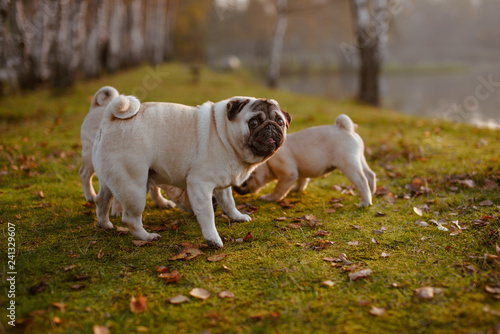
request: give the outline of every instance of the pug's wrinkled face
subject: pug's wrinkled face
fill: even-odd
[[[264,161],[270,158],[284,143],[286,136],[286,131],[291,122],[291,118],[289,114],[281,109],[275,100],[236,97],[229,100],[227,104],[227,114],[230,122],[237,122],[242,140],[240,147],[244,152],[243,156],[245,161],[249,163],[255,163]]]

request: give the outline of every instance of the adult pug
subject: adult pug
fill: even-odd
[[[194,107],[171,103],[141,103],[133,96],[118,96],[110,102],[105,112],[93,146],[93,159],[95,170],[100,182],[100,190],[96,198],[98,225],[108,229],[113,227],[108,216],[111,197],[115,196],[123,205],[122,219],[134,236],[142,240],[150,241],[159,239],[160,235],[146,232],[142,224],[142,215],[145,205],[145,192],[148,182],[156,184],[166,184],[187,190],[187,194],[193,211],[196,216],[207,244],[213,247],[222,247],[223,243],[216,230],[212,202],[212,194],[222,209],[233,221],[248,221],[252,218],[237,211],[230,186],[241,184],[257,166],[271,157],[283,144],[291,118],[286,112],[282,111],[276,101],[246,97],[235,97],[215,103],[207,102],[200,106]]]
[[[94,142],[95,135],[100,125],[104,111],[110,101],[119,96],[118,92],[114,87],[108,86],[104,86],[97,91],[94,96],[91,103],[90,109],[81,126],[81,136],[82,148],[81,165],[79,172],[86,201],[94,203],[96,198],[96,194],[92,184],[92,179],[95,173],[92,158],[92,149]],[[174,187],[166,186],[161,186],[167,194],[174,202],[166,200],[161,194],[160,189],[156,186],[151,185],[149,189],[150,196],[156,206],[167,209],[175,206],[174,201],[179,207],[185,211],[190,211],[189,201],[185,195],[185,191]],[[117,216],[122,212],[122,205],[115,199],[112,209],[112,215]]]
[[[372,196],[376,189],[376,175],[369,167],[364,156],[364,145],[362,139],[355,131],[357,127],[347,115],[338,115],[334,125],[314,127],[303,130],[296,133],[289,134],[283,147],[270,159],[264,164],[258,167],[242,185],[234,188],[239,194],[254,193],[259,191],[269,182],[278,180],[276,187],[272,193],[260,197],[261,200],[274,201],[280,200],[286,196],[293,186],[297,182],[294,190],[301,191],[305,190],[310,179],[323,176],[338,168],[349,178],[359,191],[362,199],[361,206],[368,206],[372,204]]]

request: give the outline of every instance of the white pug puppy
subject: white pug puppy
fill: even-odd
[[[232,196],[231,186],[241,184],[257,166],[271,157],[283,144],[291,118],[286,112],[282,111],[276,101],[246,97],[235,97],[215,103],[207,102],[200,106],[194,107],[171,103],[140,103],[134,96],[118,96],[111,101],[105,111],[94,142],[92,159],[100,184],[100,190],[96,198],[98,226],[108,229],[113,227],[108,215],[113,195],[124,205],[122,218],[133,235],[142,240],[151,241],[159,239],[160,235],[148,232],[143,228],[142,215],[145,205],[145,193],[148,183],[170,185],[186,190],[193,211],[196,216],[206,242],[209,246],[221,248],[223,244],[215,226],[212,204],[212,194],[229,218],[236,221],[250,221],[250,216],[239,213]]]
[[[347,115],[338,115],[334,125],[313,127],[288,135],[285,144],[271,159],[257,168],[245,182],[239,187],[233,187],[240,194],[255,193],[259,191],[270,182],[278,180],[276,187],[272,193],[260,197],[261,200],[276,201],[283,199],[290,190],[304,191],[310,179],[323,176],[338,168],[348,177],[358,190],[362,199],[361,206],[372,206],[372,196],[376,189],[376,175],[369,167],[364,156],[364,145],[362,139],[355,131],[357,127]],[[294,189],[291,188],[298,182]]]
[[[94,143],[95,135],[100,125],[104,111],[110,101],[119,95],[118,91],[113,87],[109,86],[104,86],[97,91],[92,100],[90,109],[81,126],[81,134],[82,150],[81,165],[79,172],[86,201],[94,203],[96,199],[96,194],[92,184],[92,179],[95,174],[92,158],[92,148]],[[174,202],[167,200],[161,195],[160,189],[156,186],[150,184],[149,189],[150,196],[156,206],[167,209],[175,206],[174,201],[183,211],[191,212],[190,205],[184,190],[178,188],[167,186],[160,186]],[[118,216],[122,210],[121,204],[115,199],[111,211],[112,216]]]

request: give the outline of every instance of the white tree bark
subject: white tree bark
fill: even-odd
[[[120,68],[122,64],[122,57],[124,56],[123,43],[124,21],[125,16],[126,12],[123,2],[120,0],[114,0],[113,4],[111,8],[109,23],[109,39],[108,46],[107,61],[106,65],[107,69],[110,73],[114,72]]]
[[[129,49],[130,55],[129,60],[132,65],[139,64],[143,59],[144,55],[143,22],[143,8],[141,0],[132,0],[130,7],[130,28]]]
[[[285,33],[286,33],[288,17],[287,12],[287,0],[277,0],[277,20],[273,39],[271,49],[270,62],[268,72],[268,85],[271,87],[276,87],[278,82],[283,44]]]
[[[167,10],[165,26],[165,31],[164,54],[164,60],[168,60],[172,57],[173,47],[172,38],[176,20],[178,9],[179,4],[178,0],[170,0],[168,3]]]

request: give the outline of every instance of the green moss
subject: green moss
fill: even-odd
[[[93,325],[106,325],[114,333],[129,333],[144,325],[151,332],[197,333],[207,330],[213,333],[358,333],[363,332],[462,333],[491,331],[498,320],[500,302],[485,291],[486,285],[499,284],[498,260],[484,260],[484,254],[497,254],[495,248],[499,235],[498,208],[500,191],[486,186],[492,181],[497,185],[500,178],[498,153],[500,148],[498,132],[403,115],[395,112],[266,89],[255,84],[246,73],[222,74],[203,69],[200,85],[193,85],[187,68],[174,64],[157,68],[155,82],[152,68],[145,67],[77,85],[69,91],[56,94],[47,89],[3,98],[0,108],[0,224],[3,230],[0,255],[3,265],[7,266],[7,223],[16,224],[16,311],[19,333],[90,333]],[[291,132],[316,125],[333,123],[338,114],[347,113],[359,126],[358,131],[369,149],[368,162],[378,177],[378,186],[384,186],[398,198],[392,205],[382,196],[376,196],[372,208],[358,209],[359,197],[331,190],[333,184],[348,186],[351,182],[339,172],[312,181],[305,193],[288,195],[294,207],[285,208],[276,203],[261,203],[256,195],[235,196],[236,203],[250,203],[258,207],[250,223],[229,223],[218,214],[216,223],[225,243],[223,251],[203,249],[204,254],[190,261],[169,261],[183,242],[202,243],[203,239],[196,220],[177,209],[163,210],[154,207],[149,199],[144,215],[146,228],[163,227],[161,240],[148,246],[135,247],[131,236],[95,228],[95,207],[85,207],[78,171],[80,160],[79,130],[93,94],[103,85],[112,85],[125,94],[141,93],[144,101],[168,101],[195,105],[240,94],[274,98],[293,116]],[[324,257],[338,257],[343,252],[359,269],[370,268],[374,272],[366,278],[351,282],[348,277],[348,266],[333,267]],[[453,219],[465,224],[467,229],[454,237],[432,225],[424,228],[413,224],[418,219],[446,219],[448,229]],[[205,301],[194,299],[180,305],[170,305],[167,300],[179,293],[186,295],[196,286],[209,290],[213,295]],[[155,270],[161,264],[184,275],[177,284],[164,284]],[[324,226],[314,229],[305,224],[300,229],[288,228],[293,218],[311,214]],[[131,314],[129,304],[131,295],[143,295],[147,300],[147,312]],[[443,289],[431,300],[417,299],[414,289],[431,286]],[[411,192],[406,185],[420,178],[429,191]],[[342,199],[343,206],[334,213],[326,213],[333,197]],[[413,207],[427,204],[431,210],[419,218],[413,211]],[[368,313],[372,306],[386,308],[386,314],[379,318]],[[222,252],[228,255],[222,262],[208,262],[207,257]],[[476,226],[472,220],[491,215],[488,226]],[[233,291],[235,299],[221,299],[216,295],[223,290]],[[32,295],[30,288],[43,280],[46,288]],[[0,307],[5,311],[9,301],[5,292],[0,297]],[[326,239],[334,243],[321,250],[314,249]],[[253,241],[238,243],[248,232],[252,232]],[[2,274],[2,291],[7,291],[5,268]],[[473,189],[458,181],[468,179],[475,182]],[[332,288],[322,285],[324,279],[336,282]],[[66,304],[64,312],[53,306],[57,302]],[[327,236],[316,236],[317,229],[329,231]],[[383,226],[388,229],[381,235],[372,233]],[[4,327],[10,329],[3,311],[1,321]],[[72,290],[74,284],[85,284],[82,290]],[[172,230],[169,226],[177,220],[180,229]],[[492,206],[479,205],[484,200],[494,201]],[[112,218],[114,225],[122,225],[120,218]],[[285,222],[275,219],[282,216],[289,217]],[[62,320],[60,324],[53,323],[56,316]],[[359,241],[359,246],[348,245],[352,241]],[[263,192],[268,193],[274,185],[270,185]]]

